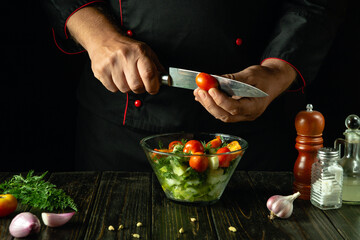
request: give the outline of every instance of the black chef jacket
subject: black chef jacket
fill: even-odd
[[[192,91],[188,90],[163,86],[157,95],[110,92],[94,77],[89,63],[85,66],[84,73],[79,85],[79,100],[82,111],[86,113],[81,120],[89,119],[93,116],[95,124],[78,124],[88,128],[81,133],[89,132],[86,141],[103,131],[101,125],[110,124],[113,129],[90,147],[83,147],[84,151],[90,151],[102,142],[115,143],[126,146],[125,152],[135,152],[126,155],[138,168],[124,167],[121,162],[120,154],[105,164],[92,164],[88,168],[141,170],[146,157],[138,145],[138,140],[143,136],[155,133],[185,131],[221,132],[239,136],[249,141],[250,146],[240,166],[249,169],[258,169],[281,170],[293,165],[295,159],[287,159],[294,151],[295,131],[291,132],[294,116],[299,110],[299,94],[292,92],[299,90],[300,95],[306,85],[313,81],[329,48],[345,9],[344,1],[315,1],[296,0],[288,1],[274,0],[270,1],[262,0],[251,1],[189,0],[155,0],[149,1],[141,0],[45,0],[44,5],[52,23],[55,42],[61,51],[70,54],[84,52],[82,48],[73,41],[66,30],[66,24],[69,17],[78,10],[89,5],[96,5],[109,10],[110,14],[124,32],[128,32],[131,37],[146,43],[154,50],[163,66],[189,69],[218,75],[237,72],[252,65],[260,64],[264,59],[271,58],[281,59],[291,64],[298,73],[297,85],[274,101],[260,118],[252,122],[224,123],[210,115],[199,103],[195,102]],[[93,157],[92,162],[103,162],[104,154],[88,154],[87,158]],[[98,151],[112,152],[108,143],[107,147]],[[131,143],[131,131],[136,136]],[[112,130],[120,133],[110,134]],[[128,134],[120,134],[125,130]]]

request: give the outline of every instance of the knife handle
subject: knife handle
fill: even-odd
[[[161,75],[160,73],[161,84],[165,85],[172,86],[172,80],[170,75],[163,73]]]

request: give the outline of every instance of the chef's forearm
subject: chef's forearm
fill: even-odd
[[[287,62],[280,59],[273,58],[269,58],[264,60],[260,65],[265,66],[279,72],[281,77],[278,78],[278,82],[279,80],[280,82],[279,86],[282,86],[281,92],[282,92],[288,89],[294,82],[297,76],[297,73],[295,69],[288,63]]]
[[[68,20],[67,24],[67,28],[72,37],[76,41],[83,47],[88,51],[90,51],[115,36],[119,37],[123,36],[118,28],[112,23],[108,17],[104,15],[102,11],[101,11],[95,7],[89,6],[81,9],[74,13]]]

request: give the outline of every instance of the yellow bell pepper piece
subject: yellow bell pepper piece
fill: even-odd
[[[227,147],[231,152],[233,151],[236,151],[241,149],[241,147],[238,141],[234,141],[230,142],[227,146]]]

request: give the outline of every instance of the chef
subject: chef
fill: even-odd
[[[77,170],[111,170],[148,171],[151,167],[138,143],[143,137],[164,132],[220,132],[242,137],[249,142],[249,147],[238,169],[257,170],[290,170],[294,163],[294,145],[295,133],[290,131],[294,117],[303,99],[304,88],[313,81],[330,46],[345,10],[344,1],[307,1],[303,0],[281,1],[211,1],[197,0],[170,1],[156,0],[150,1],[130,0],[52,0],[43,3],[53,25],[54,41],[61,51],[68,54],[87,52],[89,61],[84,68],[78,91],[79,107],[76,164]],[[159,74],[167,72],[169,67],[177,67],[224,76],[250,84],[266,92],[270,96],[261,98],[231,97],[218,89],[212,88],[208,92],[200,89],[190,90],[160,85]]]

